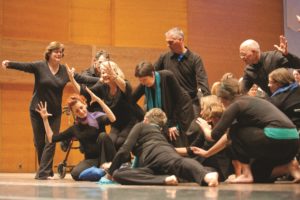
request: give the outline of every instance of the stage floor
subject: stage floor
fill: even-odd
[[[240,200],[274,200],[278,199],[295,200],[300,200],[300,184],[283,183],[269,184],[229,184],[223,183],[219,186],[215,188],[201,187],[193,183],[180,184],[179,186],[132,186],[110,185],[101,185],[94,182],[76,182],[71,179],[70,175],[68,175],[63,179],[56,178],[53,180],[49,180],[43,181],[34,179],[34,174],[30,173],[0,173],[0,199],[27,200],[33,200],[37,199],[46,200],[50,199],[67,200],[81,200],[85,199],[94,200],[148,200],[176,199],[189,200],[199,200],[206,199],[213,200],[217,199],[226,200],[231,200],[235,199]]]

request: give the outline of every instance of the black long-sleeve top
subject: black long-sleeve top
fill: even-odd
[[[207,74],[203,64],[202,60],[199,55],[196,54],[188,49],[186,53],[184,53],[182,58],[178,57],[181,56],[172,52],[168,52],[160,56],[158,60],[154,65],[156,70],[163,70],[163,69],[172,71],[174,75],[178,81],[181,87],[190,95],[191,99],[197,99],[198,89],[200,89],[204,96],[210,95],[210,91],[209,87]]]
[[[108,93],[110,93],[109,85],[98,82],[92,87],[90,89],[93,93],[102,99],[110,108],[116,117],[116,121],[111,124],[114,128],[121,129],[127,126],[129,122],[133,121],[131,120],[141,119],[140,113],[136,110],[138,110],[138,106],[134,101],[133,103],[131,94],[132,90],[130,83],[127,80],[125,81],[126,85],[125,92],[120,91],[119,89],[116,96],[112,96]],[[90,96],[83,87],[82,89],[81,87],[81,94],[83,94],[87,99],[89,103],[90,100]]]
[[[172,145],[168,143],[166,139],[161,132],[160,128],[156,125],[152,124],[148,124],[140,122],[133,127],[128,136],[125,142],[119,150],[116,155],[112,162],[111,166],[108,172],[111,176],[114,171],[120,167],[122,163],[126,162],[130,153],[131,152],[140,159],[139,163],[146,163],[151,160],[153,164],[153,158],[150,153],[155,151],[156,147],[168,146],[172,149],[175,149]]]
[[[180,86],[178,82],[175,78],[172,72],[166,70],[158,71],[160,78],[161,95],[162,107],[161,109],[166,113],[168,120],[168,126],[173,127],[179,125],[181,129],[185,132],[188,128],[194,117],[193,109],[192,105],[192,101],[189,95]],[[145,93],[145,86],[139,84],[135,90],[132,95],[135,102],[141,98]],[[150,88],[153,90],[155,88]],[[155,92],[152,93],[155,94]]]
[[[300,126],[300,110],[297,109],[300,109],[300,87],[298,86],[299,87],[289,89],[270,97],[270,101],[284,113],[290,118],[292,122],[296,125],[299,130]]]
[[[66,67],[63,65],[59,65],[59,69],[57,73],[53,75],[49,68],[47,61],[38,61],[34,62],[27,62],[23,63],[19,62],[9,62],[7,68],[14,69],[34,74],[35,80],[33,94],[30,106],[30,110],[36,110],[37,106],[40,101],[47,102],[47,108],[48,112],[55,116],[56,115],[61,115],[62,110],[61,106],[62,102],[63,90],[66,84],[70,81],[68,75]],[[74,77],[78,82],[83,83],[96,83],[99,79],[97,78],[82,76],[76,73],[75,73]]]
[[[257,64],[249,65],[246,66],[244,72],[242,83],[241,82],[243,92],[246,93],[249,91],[253,84],[257,85],[270,96],[271,92],[268,86],[268,75],[274,70],[281,67],[292,68],[300,69],[300,58],[294,55],[289,53],[287,56],[283,56],[281,52],[277,51],[269,51],[267,52],[262,52],[261,55],[259,62]]]
[[[88,124],[83,124],[81,123],[75,124],[65,130],[59,134],[54,134],[52,138],[52,142],[56,142],[66,140],[71,138],[75,138],[78,139],[84,150],[84,154],[86,159],[94,159],[99,157],[100,150],[97,141],[98,137],[100,133],[105,131],[105,125],[110,124],[110,122],[107,116],[108,115],[103,115],[96,118],[99,128],[99,130],[95,127]]]
[[[266,127],[281,128],[295,128],[295,126],[287,116],[283,113],[275,106],[271,103],[266,100],[260,98],[248,96],[242,96],[236,98],[232,104],[225,110],[221,118],[211,132],[212,137],[216,142],[220,138],[236,119],[236,123],[241,127],[257,127],[262,129]]]

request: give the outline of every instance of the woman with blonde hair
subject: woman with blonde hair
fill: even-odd
[[[110,136],[115,146],[116,150],[118,150],[124,142],[131,129],[138,121],[143,119],[143,114],[141,110],[136,103],[133,103],[131,95],[132,91],[132,88],[128,80],[126,80],[123,72],[115,62],[109,61],[104,61],[99,65],[101,74],[101,81],[96,83],[90,90],[103,100],[109,107],[116,116],[116,121],[111,124]],[[69,70],[69,76],[78,93],[80,93],[86,97],[89,103],[91,98],[84,88],[80,87],[80,85],[75,81],[73,77],[72,70]]]

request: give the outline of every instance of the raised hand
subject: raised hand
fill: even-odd
[[[109,61],[104,64],[103,65],[103,69],[106,74],[111,78],[109,79],[113,79],[113,80],[117,77],[117,73],[116,72],[111,65],[111,61]]]
[[[208,124],[207,121],[199,117],[198,117],[196,121],[196,122],[204,131],[206,129],[211,130],[211,125]]]
[[[47,103],[46,101],[44,105],[43,106],[43,102],[40,102],[35,110],[40,114],[43,119],[46,119],[50,116],[52,116],[52,114],[48,113],[47,108]]]
[[[67,65],[69,64],[65,64],[67,69],[68,75],[70,80],[73,79],[75,70],[74,68],[71,68]]]
[[[288,48],[287,39],[282,35],[280,35],[280,42],[279,46],[275,44],[274,47],[284,55],[286,56],[288,53]]]
[[[8,62],[8,60],[4,60],[2,63],[2,68],[5,69],[7,68],[9,60]]]

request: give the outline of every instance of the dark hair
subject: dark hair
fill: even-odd
[[[44,56],[47,61],[49,61],[50,56],[53,51],[58,49],[62,49],[62,57],[64,57],[64,45],[62,43],[55,41],[51,42],[50,42],[48,46],[47,45],[46,49],[44,53]]]
[[[110,59],[110,55],[107,51],[103,50],[100,50],[96,52],[95,56],[95,60],[98,60],[100,56],[102,56],[106,58],[108,61]]]
[[[154,67],[151,62],[145,61],[140,62],[136,67],[135,70],[135,77],[139,77],[152,76],[154,71]]]
[[[217,92],[217,96],[228,100],[233,100],[235,97],[240,95],[240,88],[239,81],[237,79],[233,78],[228,78],[228,79],[221,81],[220,86]]]

